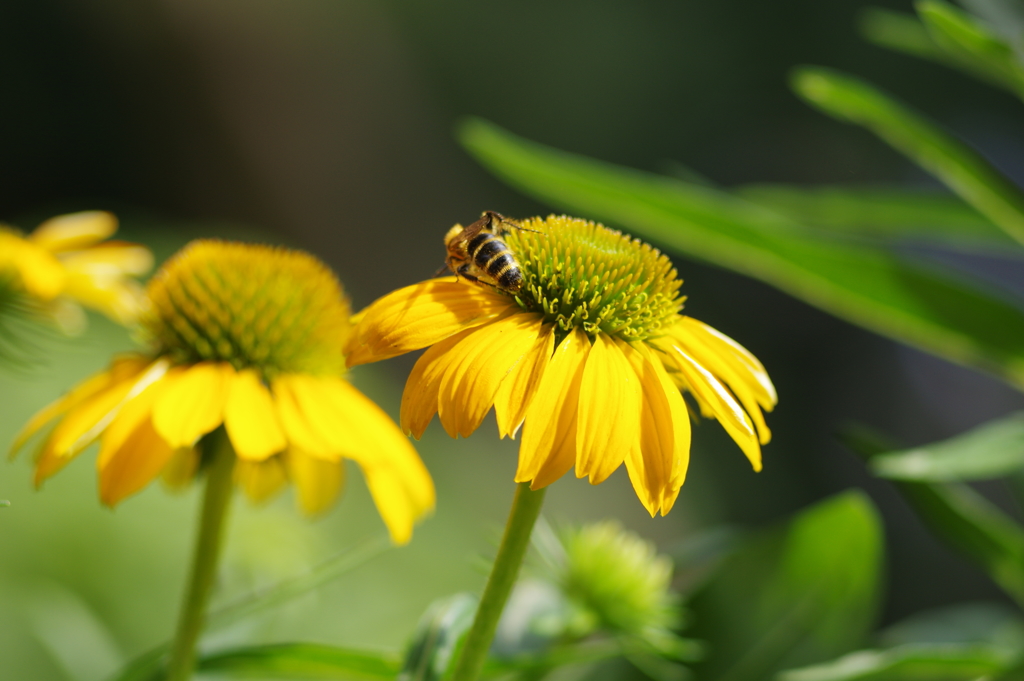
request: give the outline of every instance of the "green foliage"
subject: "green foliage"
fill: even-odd
[[[1024,469],[1024,413],[1016,413],[990,422],[950,439],[907,450],[882,454],[872,457],[870,467],[875,474],[885,478],[929,482],[946,482],[998,478]]]
[[[535,144],[475,118],[461,127],[461,142],[481,162],[506,181],[533,196],[565,210],[608,221],[657,242],[672,251],[705,260],[765,281],[800,299],[860,325],[954,361],[994,372],[1024,387],[1024,313],[980,287],[940,270],[901,259],[885,248],[833,237],[795,222],[779,214],[720,191],[601,162]]]
[[[862,644],[871,628],[879,606],[883,546],[880,523],[872,504],[862,493],[851,491],[826,500],[802,512],[786,525],[761,532],[730,557],[691,602],[695,626],[689,634],[708,641],[709,657],[695,668],[701,681],[723,680],[742,681],[768,678],[774,672],[800,665],[819,662],[847,652]]]
[[[995,583],[1020,605],[1024,607],[1024,529],[985,498],[964,484],[936,484],[912,482],[898,482],[897,486],[919,515],[937,535],[982,566]],[[881,453],[892,449],[872,434],[862,430],[847,432],[845,440],[853,450],[869,459]]]
[[[929,0],[917,4],[920,21],[904,14],[875,9],[866,12],[862,20],[862,30],[866,37],[879,45],[951,66],[983,81],[1004,88],[1020,97],[1024,97],[1024,67],[1012,45],[983,22],[947,3]]]
[[[948,187],[1020,242],[1024,243],[1024,193],[979,154],[946,133],[942,129],[862,80],[827,69],[804,67],[795,72],[792,81],[793,89],[809,103],[840,120],[864,126],[944,182]]]

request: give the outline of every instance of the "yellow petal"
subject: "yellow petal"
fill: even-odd
[[[62,397],[45,407],[34,415],[16,435],[10,450],[10,457],[14,456],[34,434],[52,420],[109,386],[112,379],[112,370],[110,369],[91,376],[78,384]],[[145,364],[145,360],[137,358],[137,370],[141,371]]]
[[[98,211],[86,211],[54,217],[42,223],[29,237],[32,242],[52,252],[71,250],[85,247],[107,238],[115,233],[118,225],[116,217],[109,213]]]
[[[691,443],[691,426],[688,408],[679,389],[673,382],[658,357],[650,350],[644,350],[658,377],[669,406],[673,425],[673,448],[670,492],[662,499],[662,514],[667,513],[685,480],[689,463]]]
[[[430,488],[430,505],[424,505],[421,495],[413,490],[405,470],[398,466],[362,466],[367,485],[376,506],[389,532],[392,541],[399,545],[407,543],[410,539],[415,522],[433,507],[433,487]]]
[[[310,516],[319,514],[329,509],[341,493],[345,478],[344,463],[340,461],[334,462],[325,460],[319,457],[309,455],[297,449],[290,449],[285,458],[289,474],[296,488],[296,497],[298,505],[302,512]]]
[[[616,344],[623,353],[640,382],[642,400],[639,443],[627,455],[626,462],[631,481],[639,496],[653,517],[661,507],[661,502],[667,492],[671,490],[675,465],[675,425],[671,406],[657,369],[661,366],[660,361],[652,360],[649,354],[617,340]]]
[[[67,278],[64,293],[84,305],[101,312],[115,321],[125,324],[136,320],[144,307],[145,294],[140,285],[133,280],[111,277],[91,277],[71,272]]]
[[[114,506],[125,498],[141,490],[154,478],[158,475],[174,454],[174,450],[156,431],[147,411],[145,416],[138,421],[136,427],[121,440],[118,448],[105,451],[101,458],[102,464],[99,471],[100,497],[102,502],[109,506]],[[118,418],[124,417],[127,410],[123,410]]]
[[[214,430],[223,422],[228,383],[235,370],[227,363],[201,362],[170,374],[163,380],[167,384],[154,404],[153,413],[153,423],[158,433],[175,449],[192,446],[200,437]]]
[[[130,374],[112,382],[107,388],[82,401],[79,405],[69,411],[55,428],[47,441],[47,447],[59,456],[75,456],[93,442],[109,424],[125,401],[151,382],[147,377],[154,370],[151,368],[139,376]],[[139,383],[145,383],[140,388]]]
[[[18,274],[25,290],[30,294],[45,301],[52,300],[63,291],[67,274],[61,262],[45,249],[8,231],[0,230],[0,266],[13,268]]]
[[[435,502],[435,493],[431,478],[411,442],[388,415],[375,403],[346,381],[338,378],[335,387],[339,394],[339,401],[345,405],[345,424],[352,432],[354,440],[361,442],[359,451],[344,451],[343,455],[366,467],[386,467],[394,470],[411,501],[411,506],[421,514],[432,508]]]
[[[360,316],[360,321],[350,337],[345,349],[349,366],[381,360],[432,345],[465,329],[477,326],[517,309],[509,298],[476,286],[450,278],[425,281],[393,292],[371,304]]]
[[[284,374],[277,377],[271,385],[277,416],[290,445],[305,451],[317,452],[321,456],[332,456],[338,458],[330,441],[324,438],[310,423],[304,410],[303,405],[307,398],[303,394],[304,378],[299,375]]]
[[[546,368],[554,350],[555,324],[542,328],[532,342],[532,346],[502,381],[494,400],[495,414],[500,437],[514,437],[524,420],[529,405],[537,391]]]
[[[453,348],[470,334],[475,333],[476,329],[467,330],[443,340],[429,348],[417,361],[408,377],[403,391],[400,414],[401,430],[418,440],[426,429],[434,415],[438,410],[439,392],[442,379],[452,360],[450,352]]]
[[[732,364],[724,360],[722,356],[715,353],[697,339],[691,337],[684,341],[685,350],[700,364],[722,382],[726,384],[741,404],[753,422],[758,432],[760,444],[767,444],[771,438],[771,433],[764,419],[759,402],[753,391],[749,373],[745,376],[739,375]]]
[[[144,422],[151,422],[153,404],[165,386],[160,380],[148,386],[136,395],[125,401],[101,436],[100,452],[97,461],[97,468],[102,472],[111,458],[122,449],[125,443],[140,426]]]
[[[153,267],[153,255],[146,247],[136,244],[117,241],[111,241],[90,248],[61,256],[61,262],[68,271],[95,278],[123,277],[127,275],[138,276],[146,274]]]
[[[176,449],[171,458],[161,472],[161,478],[166,487],[173,491],[183,490],[193,479],[198,469],[200,455],[194,447]]]
[[[224,406],[224,424],[234,449],[239,458],[260,461],[284,450],[287,445],[284,432],[278,420],[272,396],[255,371],[248,369],[237,373],[231,380]]]
[[[680,372],[694,395],[706,405],[751,462],[755,471],[761,471],[761,457],[760,446],[751,422],[746,413],[729,392],[712,374],[692,357],[676,342],[670,342],[668,346],[668,358]]]
[[[468,437],[477,429],[492,406],[501,383],[532,348],[540,333],[542,318],[536,314],[516,314],[487,324],[479,328],[450,351],[451,359],[442,379],[439,390],[438,413],[441,422],[450,436]]]
[[[536,489],[549,484],[572,468],[576,460],[576,421],[579,391],[586,359],[590,349],[590,343],[585,333],[575,328],[558,345],[545,370],[526,414],[515,482],[532,481],[531,488]]]
[[[731,338],[710,326],[690,317],[682,316],[676,330],[685,329],[693,339],[698,340],[712,352],[731,365],[738,374],[744,377],[754,391],[762,407],[770,411],[777,402],[776,389],[760,361],[744,347]]]
[[[233,474],[235,482],[253,503],[262,503],[268,500],[282,489],[288,480],[287,470],[281,457],[275,457],[258,461],[240,459],[236,462]]]
[[[640,423],[642,396],[639,378],[630,366],[620,347],[599,333],[588,356],[580,387],[577,438],[576,477],[588,476],[592,485],[602,483],[617,468],[640,439]]]
[[[303,374],[287,374],[277,377],[273,384],[279,415],[290,443],[308,454],[337,462],[341,456],[358,457],[364,447],[356,429],[350,427],[350,406],[347,399],[350,394],[346,389],[347,381],[338,377],[315,376]]]

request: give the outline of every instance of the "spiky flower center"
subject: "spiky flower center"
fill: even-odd
[[[266,379],[284,371],[320,374],[342,372],[345,363],[340,349],[349,331],[349,307],[339,282],[324,264],[306,253],[268,246],[201,240],[192,242],[162,267],[149,284],[148,295],[151,305],[141,325],[158,352],[181,364],[207,360],[230,362],[237,369],[256,368]]]
[[[525,310],[543,312],[547,321],[557,323],[563,332],[578,326],[591,336],[601,332],[629,341],[641,340],[660,335],[682,308],[684,298],[679,294],[680,280],[670,260],[658,250],[638,240],[594,222],[563,216],[550,216],[521,221],[521,230],[513,230],[505,236],[505,241],[515,254],[522,271],[524,284],[515,299]]]

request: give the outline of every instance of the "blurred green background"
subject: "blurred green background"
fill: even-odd
[[[726,186],[748,182],[934,184],[933,180],[861,129],[839,125],[798,101],[786,86],[787,72],[798,63],[822,64],[858,73],[931,114],[1019,180],[1024,177],[1024,134],[1014,99],[942,68],[874,48],[854,28],[865,1],[575,2],[535,3],[166,0],[66,2],[13,0],[0,4],[0,76],[6,103],[0,110],[0,218],[25,229],[58,212],[100,208],[122,216],[123,237],[146,242],[163,257],[192,237],[213,234],[286,243],[312,251],[336,268],[358,308],[391,289],[431,276],[443,260],[442,233],[488,208],[519,217],[548,211],[497,182],[460,149],[451,133],[460,116],[479,115],[535,141],[645,170],[701,175]],[[723,523],[764,524],[851,485],[866,488],[885,516],[889,574],[885,622],[940,604],[1002,597],[981,573],[932,539],[888,485],[872,478],[833,435],[852,420],[882,429],[908,445],[937,440],[1024,406],[1024,398],[994,379],[953,366],[841,322],[746,277],[679,259],[689,313],[740,340],[765,363],[781,394],[763,474],[755,475],[716,423],[696,428],[691,473],[671,516],[649,520],[621,471],[596,489],[568,477],[551,488],[545,511],[552,519],[587,520],[613,516],[668,551],[701,528]],[[183,579],[197,495],[169,495],[157,485],[110,512],[96,501],[93,457],[88,453],[36,494],[26,459],[8,466],[0,480],[0,554],[0,662],[3,679],[98,679],[170,634]],[[452,591],[479,589],[512,494],[516,445],[498,441],[491,423],[469,441],[452,441],[433,425],[419,447],[438,484],[439,507],[405,548],[390,551],[316,592],[255,620],[214,634],[214,642],[298,640],[399,649],[427,602]],[[262,509],[238,503],[231,525],[223,598],[298,572],[348,546],[385,534],[355,469],[346,495],[329,516],[309,524],[292,511],[289,495]],[[23,421],[74,381],[102,367],[112,351],[132,347],[126,332],[96,318],[85,338],[45,340],[38,367],[0,373],[0,442],[8,442]],[[394,414],[411,358],[355,370],[354,381]],[[940,262],[982,272],[1011,295],[1024,285],[1006,260],[978,257]],[[999,487],[982,489],[1020,518]],[[910,12],[908,2],[875,2],[869,4]]]

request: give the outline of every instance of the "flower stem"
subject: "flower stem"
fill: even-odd
[[[232,491],[232,477],[235,455],[225,432],[220,430],[210,435],[212,454],[206,473],[207,480],[199,523],[191,572],[168,662],[166,681],[186,681],[191,678],[195,663],[195,648],[204,624],[208,598],[215,579],[217,565],[222,544],[222,536]]]
[[[529,544],[532,529],[539,515],[546,487],[536,491],[530,490],[530,483],[519,483],[501,543],[472,625],[467,635],[450,681],[475,681],[483,667],[502,612],[512,589]]]

